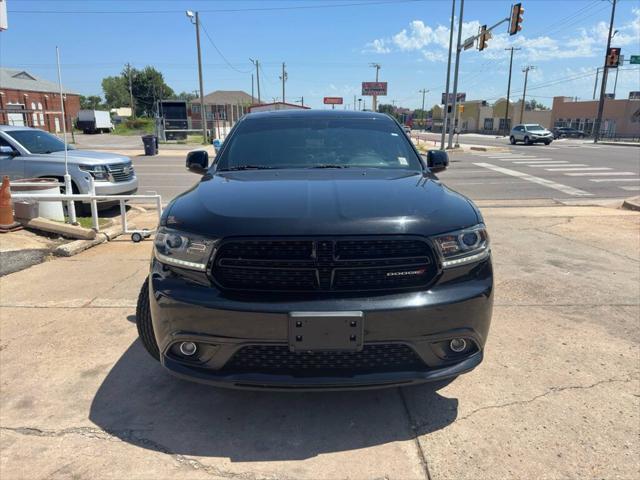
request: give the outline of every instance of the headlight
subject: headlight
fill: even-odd
[[[154,246],[154,255],[161,263],[199,271],[205,271],[212,252],[218,240],[207,238],[197,235],[163,227],[161,227],[155,235]]]
[[[79,168],[84,171],[90,173],[94,179],[99,180],[108,180],[109,174],[106,167],[102,165],[80,165]]]
[[[433,241],[437,248],[441,258],[443,268],[453,267],[479,261],[488,257],[490,253],[489,243],[489,237],[485,227],[482,223],[473,227],[433,237]]]

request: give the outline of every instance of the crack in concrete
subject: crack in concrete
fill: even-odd
[[[407,419],[409,423],[409,427],[413,434],[413,438],[418,454],[423,471],[427,480],[431,480],[431,475],[428,466],[428,462],[425,453],[419,440],[418,430],[415,426],[415,423],[410,411],[406,398],[402,389],[398,388],[397,390],[399,394]]]
[[[636,379],[630,377],[628,377],[630,378],[616,379],[616,378],[599,381],[589,385],[573,385],[558,387],[553,387],[543,393],[526,400],[517,400],[501,404],[484,406],[473,410],[464,416],[455,420],[456,423],[466,420],[477,413],[485,410],[496,409],[500,409],[517,405],[524,405],[534,402],[551,394],[561,392],[568,390],[585,390],[594,388],[603,384],[614,383],[628,383]],[[418,428],[421,428],[425,425],[422,425]]]
[[[147,449],[156,451],[170,456],[179,466],[201,471],[215,477],[242,480],[260,480],[267,479],[290,480],[292,478],[277,474],[237,473],[223,470],[190,457],[173,452],[166,446],[148,438],[141,436],[134,430],[116,430],[110,431],[92,427],[73,427],[56,430],[49,430],[32,427],[0,427],[0,431],[8,431],[22,435],[55,438],[71,435],[76,435],[86,438],[115,442],[129,443],[136,446],[141,446]]]

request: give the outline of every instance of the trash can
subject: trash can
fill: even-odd
[[[144,147],[144,151],[146,156],[152,156],[158,154],[158,141],[156,135],[143,135],[142,139]]]

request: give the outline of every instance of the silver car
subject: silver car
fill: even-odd
[[[510,143],[513,145],[518,142],[522,142],[528,145],[535,143],[543,143],[548,146],[554,139],[553,133],[542,126],[538,124],[521,124],[513,127],[510,134]]]
[[[26,127],[0,125],[0,175],[7,175],[12,179],[48,177],[62,181],[65,173],[64,154],[64,143],[57,137],[42,130]],[[90,177],[94,178],[96,195],[115,195],[135,193],[139,186],[130,157],[104,152],[77,150],[70,147],[68,153],[68,170],[72,180],[74,193],[88,194],[90,187]],[[110,202],[105,202],[101,206],[108,206]]]

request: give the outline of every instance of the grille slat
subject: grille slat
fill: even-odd
[[[321,373],[330,374],[360,374],[373,372],[413,371],[427,368],[424,363],[410,346],[403,344],[366,344],[360,352],[333,351],[291,352],[287,346],[281,345],[251,345],[240,348],[231,358],[224,367],[224,371],[241,373],[246,372],[272,374],[286,374],[299,375],[310,374],[317,375]]]
[[[134,170],[133,166],[129,163],[125,164],[115,164],[107,165],[107,169],[110,175],[114,182],[122,182],[131,180],[134,176]]]
[[[223,241],[217,253],[211,273],[214,279],[222,288],[264,291],[307,291],[312,292],[385,290],[414,288],[427,286],[437,273],[434,258],[429,245],[423,240],[412,238],[365,238],[270,239],[236,239]]]

